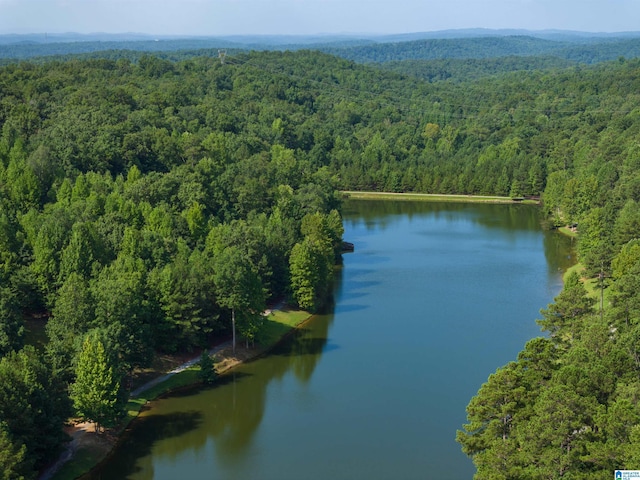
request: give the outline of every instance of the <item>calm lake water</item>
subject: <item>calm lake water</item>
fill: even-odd
[[[572,264],[570,239],[541,229],[538,209],[527,206],[351,201],[344,206],[345,239],[356,244],[356,252],[344,255],[344,265],[336,280],[334,305],[329,314],[317,316],[304,329],[265,358],[240,367],[212,388],[174,395],[152,403],[152,408],[143,413],[111,460],[90,478],[99,479],[324,479],[471,479],[475,468],[454,441],[456,432],[466,420],[465,407],[482,383],[498,367],[515,358],[527,340],[541,333],[534,320],[561,288],[561,271]]]

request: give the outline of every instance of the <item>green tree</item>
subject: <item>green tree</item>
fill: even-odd
[[[556,384],[541,390],[534,407],[534,414],[525,428],[519,429],[518,439],[522,448],[521,455],[523,465],[526,465],[520,478],[541,479],[569,477],[573,478],[586,478],[580,472],[591,468],[582,461],[588,444],[594,432],[595,420],[599,410],[597,401],[591,396],[584,397],[575,392],[572,387],[560,384]]]
[[[114,363],[114,356],[109,354],[97,334],[90,334],[85,337],[77,362],[75,383],[70,386],[70,396],[73,401],[75,409],[81,418],[95,423],[95,432],[100,432],[103,427],[110,427],[114,426],[123,413],[124,409],[121,392],[121,379],[117,367]]]
[[[547,181],[543,196],[543,207],[546,215],[553,218],[554,225],[561,225],[562,223],[567,221],[568,212],[563,211],[564,205],[563,203],[565,186],[569,178],[569,173],[563,170],[553,172],[547,177]]]
[[[31,246],[33,250],[33,260],[30,267],[36,276],[39,286],[49,302],[53,303],[55,292],[58,286],[60,259],[61,253],[67,243],[73,223],[70,212],[62,208],[55,208],[40,219],[39,224],[32,225],[25,228],[28,236],[34,236]],[[34,233],[27,231],[35,227]]]
[[[173,263],[167,265],[163,268],[152,271],[149,277],[149,284],[156,293],[157,301],[164,316],[164,322],[155,322],[153,326],[158,340],[157,344],[163,351],[174,351],[180,349],[190,349],[204,345],[207,339],[207,335],[213,331],[218,314],[215,304],[214,284],[210,273],[206,271],[206,260],[200,251],[190,252],[184,242],[179,242],[178,251]]]
[[[587,292],[576,271],[570,273],[565,282],[563,290],[554,299],[554,303],[548,305],[548,309],[540,310],[544,318],[537,321],[541,326],[552,335],[553,339],[558,342],[570,341],[573,336],[578,334],[582,327],[579,321],[586,315],[593,312],[593,307],[595,302],[592,298],[588,297]]]
[[[622,246],[621,250],[612,261],[612,275],[614,279],[618,279],[626,274],[630,271],[634,264],[640,262],[640,239],[633,239]]]
[[[292,295],[300,307],[314,311],[322,304],[328,291],[331,279],[333,252],[329,244],[312,237],[308,236],[293,247],[290,257],[290,268]]]
[[[54,370],[61,373],[64,378],[70,381],[73,375],[73,360],[81,347],[81,342],[85,335],[94,325],[95,319],[93,298],[90,291],[88,282],[78,273],[71,273],[60,288],[51,316],[46,325],[46,330],[49,341],[46,346],[47,356]]]
[[[149,318],[149,309],[147,293],[147,271],[142,260],[124,256],[120,256],[110,265],[102,269],[97,277],[91,280],[90,289],[95,308],[95,326],[111,331],[110,337],[117,342],[117,346],[125,369],[146,365],[152,357],[153,340]]]
[[[18,350],[23,345],[24,328],[24,324],[16,295],[11,288],[4,287],[0,287],[0,357],[13,350]]]
[[[588,275],[595,275],[602,271],[606,273],[610,272],[610,265],[614,255],[612,235],[612,223],[610,215],[604,208],[598,207],[590,210],[584,216],[579,225],[578,255],[582,264],[584,265]]]
[[[640,231],[640,205],[634,200],[630,198],[625,204],[618,214],[613,229],[613,239],[618,247],[622,246],[633,239],[637,239]]]
[[[207,231],[207,220],[205,216],[203,205],[196,201],[188,209],[183,212],[183,216],[187,223],[190,232],[195,242],[198,243],[206,237]]]
[[[16,221],[14,216],[8,213],[8,206],[3,203],[0,196],[0,207],[3,211],[0,214],[0,279],[7,278],[16,267],[20,245],[18,241],[19,230],[19,226]]]
[[[511,478],[510,474],[517,465],[514,460],[520,447],[513,433],[519,418],[519,412],[523,409],[526,390],[522,383],[519,371],[514,361],[490,375],[467,407],[467,417],[469,422],[464,426],[464,431],[457,431],[456,439],[462,446],[463,452],[472,457],[478,469],[477,478]]]
[[[13,444],[10,439],[6,424],[0,421],[0,480],[25,480],[35,478],[32,466],[29,463],[26,454],[26,446],[23,444],[19,446]]]
[[[262,314],[265,308],[265,298],[262,284],[256,268],[243,254],[240,248],[233,246],[228,246],[214,257],[214,281],[219,305],[230,310],[232,319],[233,350],[235,353],[236,337],[236,319],[242,327],[247,342],[255,338],[256,330],[263,321]]]
[[[209,385],[213,383],[216,378],[216,374],[213,360],[209,354],[206,349],[202,352],[199,363],[200,369],[199,374],[201,381],[205,384]]]
[[[39,353],[30,345],[17,352],[11,352],[0,360],[0,418],[13,445],[19,449],[26,447],[25,461],[36,469],[40,469],[59,454],[63,443],[69,438],[63,431],[63,424],[70,414],[68,400],[63,385],[42,360]]]
[[[68,244],[62,252],[60,260],[60,272],[58,281],[61,285],[67,277],[73,273],[77,273],[86,278],[90,276],[93,264],[97,259],[97,245],[96,235],[91,224],[78,222],[73,225],[70,239]]]

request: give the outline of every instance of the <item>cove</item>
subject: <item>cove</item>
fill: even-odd
[[[561,272],[573,263],[571,239],[542,229],[539,209],[529,206],[382,201],[348,201],[344,208],[345,240],[355,243],[355,252],[344,255],[344,265],[336,275],[334,301],[326,314],[318,315],[264,358],[240,366],[211,388],[183,391],[153,402],[134,423],[113,456],[87,479],[169,479],[184,478],[247,479],[422,479],[426,478],[471,479],[475,468],[454,440],[456,431],[465,421],[465,406],[494,369],[514,359],[527,340],[541,334],[535,320],[561,288]]]

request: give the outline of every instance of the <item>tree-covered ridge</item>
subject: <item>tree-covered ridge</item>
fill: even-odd
[[[636,58],[640,55],[640,39],[634,38],[600,39],[584,44],[577,44],[572,41],[551,40],[522,35],[516,36],[487,36],[472,38],[451,38],[431,39],[338,48],[332,47],[319,47],[322,51],[361,63],[382,63],[409,60],[456,59],[486,59],[513,56],[552,56],[562,59],[581,63],[590,64],[613,60],[619,57]]]
[[[441,81],[458,82],[466,82],[513,72],[524,71],[556,70],[576,66],[576,62],[571,61],[552,56],[509,56],[487,59],[447,59],[390,61],[380,64],[380,68],[423,79],[432,83]]]

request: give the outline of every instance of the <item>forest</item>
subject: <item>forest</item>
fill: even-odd
[[[111,50],[105,58],[76,57],[7,63],[0,70],[0,465],[10,478],[31,478],[58,453],[65,440],[61,426],[71,414],[89,415],[84,409],[86,371],[101,370],[109,408],[91,413],[106,428],[114,423],[127,395],[126,376],[135,368],[147,365],[156,353],[197,350],[216,336],[228,335],[233,315],[246,342],[260,342],[261,314],[267,301],[285,297],[311,311],[318,309],[328,294],[333,265],[339,261],[342,233],[339,190],[480,194],[541,197],[550,227],[577,224],[581,277],[598,278],[607,300],[601,307],[588,295],[579,275],[570,276],[562,293],[542,313],[541,325],[547,334],[526,344],[518,359],[491,375],[468,406],[469,423],[457,434],[463,450],[475,460],[478,478],[605,478],[614,468],[637,467],[640,448],[640,348],[640,309],[636,294],[640,280],[640,136],[640,60],[622,57],[592,65],[566,64],[544,57],[490,59],[485,62],[432,60],[406,66],[366,65],[306,48],[298,51],[233,52],[225,57],[189,53],[177,58]],[[25,318],[47,318],[45,350],[24,344]]]

